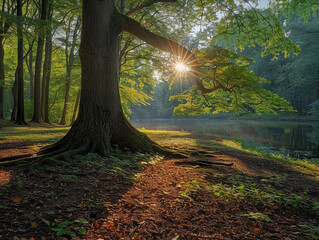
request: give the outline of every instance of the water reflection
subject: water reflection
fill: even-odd
[[[260,142],[265,144],[269,144],[278,149],[283,150],[290,150],[298,157],[305,157],[310,156],[315,157],[319,157],[319,131],[318,124],[314,123],[285,122],[265,121],[250,121],[228,120],[185,119],[184,119],[148,119],[144,120],[133,120],[132,122],[135,127],[156,130],[179,130],[203,132],[213,133],[225,136],[231,136],[243,138],[253,138],[256,142]]]

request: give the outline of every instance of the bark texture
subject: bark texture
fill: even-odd
[[[71,121],[71,125],[73,125],[73,122],[74,124],[76,117],[76,113],[77,115],[79,105],[80,97],[81,90],[79,90],[77,94],[76,102],[75,104],[73,113]]]

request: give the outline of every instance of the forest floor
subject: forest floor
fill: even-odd
[[[319,165],[305,161],[271,157],[266,158],[250,149],[246,149],[234,140],[211,135],[192,132],[162,131],[143,131],[160,144],[182,151],[191,157],[184,159],[162,158],[162,156],[139,153],[135,154],[118,151],[108,158],[102,158],[94,154],[76,157],[71,163],[56,161],[50,164],[38,167],[22,164],[18,166],[0,166],[0,239],[20,240],[31,239],[143,239],[294,239],[319,239]],[[20,127],[1,121],[0,136],[0,157],[36,152],[40,147],[55,141],[64,135],[68,128],[39,125]]]

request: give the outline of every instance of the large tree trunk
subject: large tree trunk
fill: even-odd
[[[118,74],[118,36],[121,30],[118,12],[115,8],[113,1],[88,0],[83,0],[82,31],[80,51],[80,56],[82,67],[81,92],[81,97],[79,111],[77,119],[65,137],[57,143],[41,153],[57,155],[61,154],[65,157],[76,154],[82,154],[88,152],[95,152],[103,156],[107,155],[112,150],[112,145],[116,145],[122,148],[128,148],[134,151],[160,151],[165,152],[160,147],[145,135],[137,131],[126,119],[123,113],[120,100]]]
[[[4,37],[0,36],[0,119],[4,119],[4,96],[5,84],[4,79],[5,81],[4,61],[4,51],[3,42],[3,38]]]
[[[43,52],[44,40],[44,35],[42,31],[39,32],[37,51],[36,56],[35,70],[34,77],[34,109],[32,121],[35,122],[40,122],[42,121],[41,116],[41,69]],[[47,0],[42,0],[42,4],[41,17],[42,20],[46,20],[47,2]]]
[[[16,123],[20,124],[27,124],[25,123],[24,112],[24,88],[23,67],[23,57],[24,59],[23,52],[23,43],[22,22],[20,18],[21,18],[22,14],[22,0],[17,0],[17,15],[19,19],[18,26],[18,65],[17,69],[18,89],[18,97],[17,112]]]

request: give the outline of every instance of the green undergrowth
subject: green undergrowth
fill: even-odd
[[[187,190],[183,194],[196,195],[196,191],[204,187],[208,192],[212,193],[218,197],[223,197],[227,201],[233,200],[241,203],[248,204],[267,206],[272,205],[274,206],[299,208],[300,209],[319,216],[319,203],[311,201],[307,199],[307,193],[305,192],[303,196],[293,193],[283,193],[269,186],[265,187],[260,187],[253,183],[251,184],[246,184],[238,182],[232,185],[220,182],[215,184],[209,184],[195,180],[189,182]],[[272,181],[265,178],[264,181]]]
[[[315,179],[319,182],[319,158],[303,159],[298,159],[283,155],[284,154],[277,154],[266,151],[266,148],[261,145],[257,145],[252,139],[246,139],[234,138],[232,139],[224,139],[221,141],[221,145],[229,148],[234,149],[254,155],[258,157],[270,159],[290,164],[294,169],[305,174],[311,175]]]
[[[74,165],[82,166],[92,170],[100,174],[104,174],[111,173],[121,177],[122,178],[127,180],[131,180],[135,176],[131,173],[135,173],[141,170],[146,166],[150,164],[154,164],[159,161],[163,159],[163,156],[146,153],[139,153],[123,152],[119,150],[115,150],[110,156],[106,157],[101,157],[99,154],[89,153],[85,155],[77,155],[74,159]]]
[[[124,152],[120,150],[116,149],[113,153],[106,157],[101,157],[100,155],[93,153],[89,153],[85,155],[76,155],[71,162],[67,161],[52,159],[53,160],[48,159],[44,165],[37,166],[37,170],[49,172],[56,175],[55,180],[66,182],[75,182],[78,180],[78,176],[90,174],[102,174],[111,175],[126,181],[130,181],[135,179],[137,173],[143,170],[146,166],[155,164],[163,159],[163,156],[155,154],[145,153],[133,153],[128,151]]]
[[[263,187],[261,187],[253,183],[235,182],[232,184],[227,184],[223,182],[210,183],[194,180],[187,183],[187,187],[186,190],[179,193],[181,197],[184,197],[185,201],[200,206],[205,207],[199,198],[197,200],[197,196],[203,195],[203,191],[212,194],[218,198],[221,198],[227,202],[233,201],[244,206],[254,206],[255,212],[248,211],[240,216],[247,217],[255,220],[259,222],[272,222],[272,217],[267,210],[267,214],[262,212],[266,209],[281,209],[281,211],[285,211],[285,209],[295,209],[301,212],[305,212],[319,218],[319,202],[315,202],[307,199],[307,191],[302,196],[295,193],[283,193],[268,185]],[[312,237],[312,239],[319,239],[319,227],[311,225],[298,225],[302,227],[305,234]],[[274,184],[279,184],[280,180],[269,178],[263,180],[269,183],[273,181]],[[220,177],[224,179],[224,176]]]
[[[307,213],[316,218],[319,217],[319,202],[315,202],[308,198],[308,192],[301,193],[297,194],[293,192],[285,191],[287,192],[276,190],[283,188],[281,179],[277,177],[266,177],[260,181],[264,184],[257,184],[253,182],[257,180],[250,177],[238,176],[234,176],[223,174],[214,174],[214,180],[209,182],[193,180],[185,184],[188,185],[184,191],[179,192],[180,196],[185,199],[185,203],[189,202],[193,205],[197,205],[205,208],[207,203],[202,202],[201,198],[196,197],[203,195],[212,194],[216,197],[221,199],[229,203],[234,202],[238,205],[249,207],[249,206],[253,206],[254,212],[247,210],[247,213],[239,215],[245,217],[261,222],[268,222],[272,221],[272,215],[269,214],[269,209],[278,209],[276,210],[272,210],[278,213],[288,210],[292,210],[299,211],[303,213]],[[298,225],[304,229],[304,233],[312,237],[312,239],[319,239],[319,230],[318,226],[306,225]],[[210,205],[215,201],[212,199]],[[201,170],[205,172],[210,170]],[[273,187],[275,186],[280,188]]]

